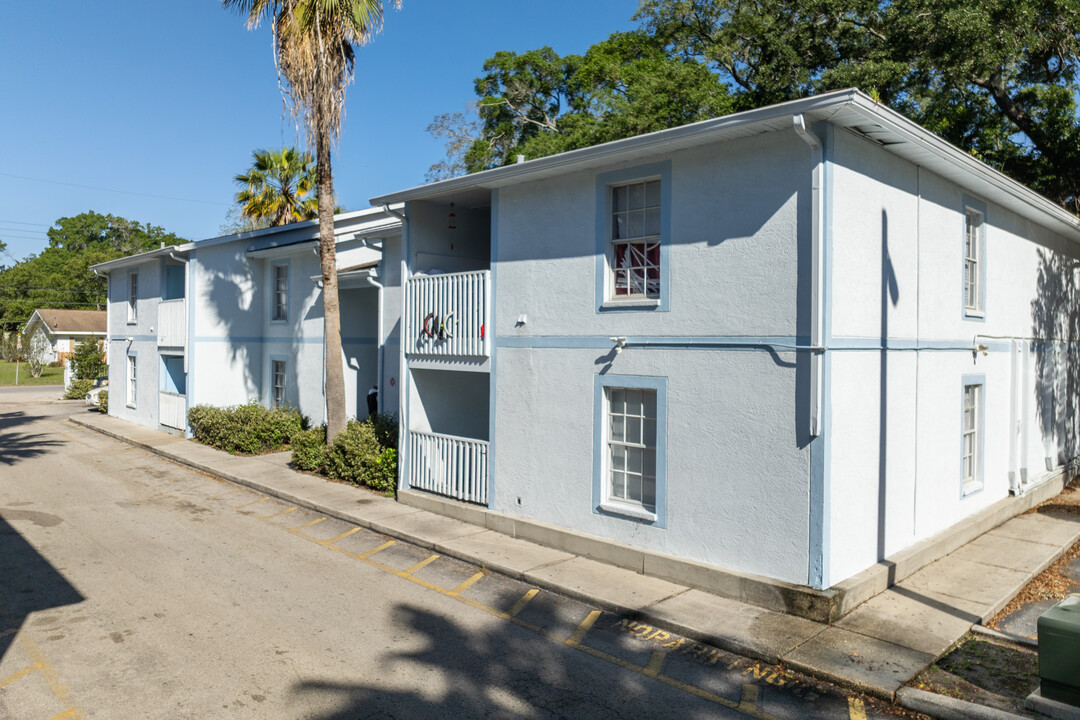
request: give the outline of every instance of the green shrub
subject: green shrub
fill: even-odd
[[[303,418],[297,410],[287,407],[268,409],[254,402],[243,405],[222,408],[206,405],[196,405],[188,411],[188,420],[195,438],[205,444],[233,453],[254,454],[279,450],[289,443],[293,435],[301,431]]]
[[[396,414],[390,413],[376,413],[371,415],[363,421],[371,426],[375,433],[378,441],[382,447],[396,450],[398,442],[398,418]]]
[[[108,390],[104,390],[99,393],[97,407],[100,412],[106,414],[108,413]]]
[[[327,476],[356,484],[363,484],[378,490],[392,490],[396,483],[396,451],[385,449],[380,445],[375,431],[369,423],[352,420],[348,423],[346,428],[335,439],[327,451],[325,466]]]
[[[325,463],[327,451],[326,444],[326,429],[324,425],[313,429],[302,430],[293,435],[290,441],[290,447],[292,454],[292,463],[297,469],[307,471],[318,471]]]
[[[94,386],[94,380],[90,379],[73,379],[71,383],[68,387],[63,397],[66,399],[85,399],[87,395]]]
[[[95,339],[85,339],[77,344],[74,353],[70,356],[74,377],[83,380],[95,380],[107,374],[108,367],[106,363],[102,346],[100,341]]]

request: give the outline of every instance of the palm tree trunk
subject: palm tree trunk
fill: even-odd
[[[323,284],[325,378],[325,392],[328,445],[345,428],[346,422],[344,377],[343,373],[340,312],[336,264],[336,250],[334,236],[334,212],[335,208],[331,167],[331,147],[329,130],[320,125],[316,140],[318,209],[320,236],[321,275]]]

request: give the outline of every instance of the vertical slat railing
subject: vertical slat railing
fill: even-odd
[[[409,431],[409,481],[410,487],[481,505],[487,505],[487,470],[488,442],[434,433]]]
[[[489,346],[487,342],[489,309],[489,286],[490,270],[477,271],[430,276],[415,276],[407,280],[405,315],[406,319],[407,351],[410,355],[489,357]],[[438,327],[431,327],[436,337],[429,337],[424,331],[424,318],[433,313],[442,321],[452,312],[449,328],[453,336],[439,337]]]
[[[186,346],[187,323],[186,318],[186,298],[160,301],[158,305],[158,347],[182,347]]]
[[[181,430],[185,430],[186,418],[186,396],[161,391],[159,395],[159,423],[164,426]]]

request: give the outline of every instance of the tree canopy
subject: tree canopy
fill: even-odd
[[[289,147],[278,150],[256,150],[252,152],[253,164],[246,172],[236,175],[234,180],[241,188],[234,198],[241,209],[241,214],[255,225],[265,220],[268,226],[277,226],[316,218],[318,213],[315,162],[311,154]]]
[[[637,32],[614,34],[582,55],[560,58],[548,48],[524,53],[500,52],[486,62],[475,86],[479,116],[472,141],[461,157],[460,167],[472,172],[513,162],[518,153],[531,158],[844,87],[857,87],[973,155],[1078,213],[1080,206],[1080,0],[659,0],[640,0]]]
[[[36,308],[104,309],[106,302],[106,282],[89,269],[91,265],[137,253],[187,242],[161,227],[89,211],[72,217],[60,218],[47,232],[50,244],[39,254],[30,256],[8,267],[0,266],[0,326],[12,329],[25,323]]]

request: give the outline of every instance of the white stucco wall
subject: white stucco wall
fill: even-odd
[[[780,132],[675,154],[671,158],[670,297],[667,311],[597,312],[597,305],[597,174],[591,172],[501,188],[498,195],[495,319],[496,341],[493,489],[493,509],[559,525],[632,545],[796,583],[807,582],[809,470],[805,376],[797,371],[794,353],[759,349],[653,349],[633,345],[635,340],[691,338],[722,343],[754,337],[795,338],[808,324],[806,275],[800,277],[800,257],[808,258],[808,235],[799,243],[800,216],[809,225],[810,149],[791,132]],[[666,517],[662,527],[594,512],[594,377],[605,368],[611,373],[667,378]],[[617,356],[609,355],[611,336],[626,336],[632,344]],[[642,157],[634,162],[600,169],[604,173],[656,161]]]
[[[109,326],[111,330],[109,368],[109,414],[125,420],[149,427],[158,428],[158,404],[160,361],[157,344],[157,309],[161,288],[161,258],[154,258],[129,269],[116,270],[111,273],[109,284]],[[129,406],[127,379],[127,356],[133,353],[137,356],[137,395],[134,409]],[[128,323],[129,274],[138,272],[137,287],[136,322]]]
[[[1076,248],[1040,226],[992,204],[985,206],[985,319],[964,317],[962,288],[965,197],[986,204],[982,198],[849,133],[837,129],[833,154],[832,317],[832,376],[830,400],[830,580],[833,584],[1007,496],[1010,471],[1034,477],[1047,472],[1044,457],[1049,453],[1056,465],[1075,455],[1075,432],[1063,432],[1065,388],[1036,378],[1040,357],[1054,366],[1053,346],[1032,345],[1026,338],[1049,337],[1046,317],[1059,311],[1040,312],[1054,284],[1054,258],[1077,257]],[[983,378],[983,489],[965,496],[962,491],[961,438],[964,377]],[[868,346],[885,336],[894,342],[888,354]],[[971,353],[974,343],[991,345],[988,355]],[[1015,363],[1009,337],[1022,344]],[[1039,408],[1048,410],[1040,421]]]

